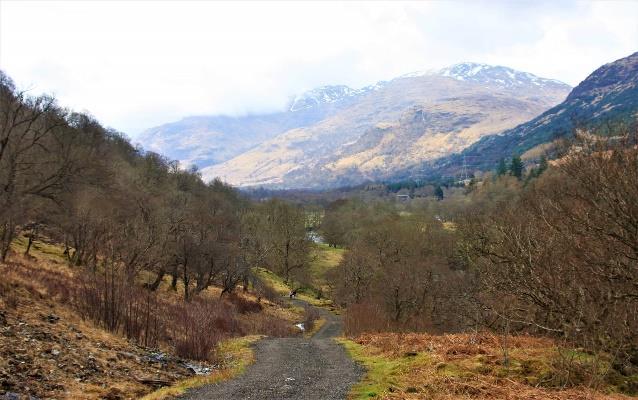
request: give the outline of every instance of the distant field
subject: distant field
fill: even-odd
[[[305,286],[298,290],[298,298],[316,306],[327,306],[333,303],[325,296],[329,293],[329,288],[326,275],[329,271],[337,266],[343,257],[344,249],[336,249],[324,244],[313,244],[313,249],[311,252],[311,259],[309,269],[311,283],[310,287]],[[286,284],[282,278],[273,272],[265,268],[260,267],[253,270],[257,278],[273,289],[282,296],[288,295],[293,286],[299,287],[294,284]]]
[[[326,274],[341,262],[345,249],[330,247],[326,244],[316,244],[311,254],[312,259],[310,267],[310,272],[313,279],[314,285],[324,290],[327,283],[326,278]]]

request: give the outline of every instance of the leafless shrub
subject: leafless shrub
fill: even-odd
[[[163,339],[169,322],[163,319],[158,311],[164,307],[155,294],[141,289],[119,275],[118,271],[112,271],[103,275],[90,275],[80,278],[72,300],[73,305],[82,317],[93,321],[112,332],[121,333],[127,337],[145,346],[157,346],[159,341]]]
[[[318,311],[313,307],[305,305],[304,310],[304,318],[303,322],[305,330],[307,331],[311,331],[313,330],[315,326],[315,322],[320,319],[320,315]]]
[[[249,318],[241,322],[242,323],[246,332],[253,334],[260,334],[272,337],[285,337],[292,336],[298,333],[298,330],[292,326],[292,324],[288,321],[271,316],[264,313],[259,313],[255,314],[251,314]]]
[[[234,305],[236,309],[240,314],[257,313],[261,311],[263,307],[257,302],[247,299],[236,294],[232,294],[228,297],[228,301]]]
[[[363,333],[371,333],[385,331],[391,331],[392,324],[390,320],[384,313],[379,305],[363,303],[350,305],[345,313],[344,322],[344,333],[348,336],[352,337],[357,336]]]
[[[232,311],[221,302],[211,300],[195,299],[187,305],[181,304],[172,306],[167,310],[168,318],[172,322],[171,327],[174,337],[173,341],[177,354],[182,357],[200,360],[210,360],[214,355],[213,351],[220,340],[229,336],[242,334],[241,326],[234,316]]]

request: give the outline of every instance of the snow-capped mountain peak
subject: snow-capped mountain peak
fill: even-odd
[[[417,71],[400,76],[399,79],[429,76],[437,76],[448,77],[460,81],[474,82],[479,84],[495,86],[505,88],[518,88],[532,85],[536,87],[569,88],[569,85],[557,80],[542,78],[530,73],[515,70],[511,68],[471,62],[464,62],[440,69],[421,71]]]
[[[303,93],[293,98],[288,111],[296,111],[313,107],[319,105],[319,104],[332,103],[339,100],[358,95],[362,91],[358,89],[354,89],[344,85],[333,85],[329,86],[322,86]]]
[[[374,84],[363,87],[359,89],[354,89],[344,85],[340,85],[322,86],[305,92],[294,97],[291,101],[287,111],[293,112],[314,107],[321,104],[332,103],[364,94],[381,89],[387,82],[381,81]]]
[[[442,69],[433,73],[436,75],[447,77],[462,81],[469,81],[484,84],[489,84],[509,88],[513,88],[533,85],[539,87],[549,86],[554,87],[560,86],[565,87],[569,87],[568,85],[557,80],[542,78],[530,73],[515,70],[511,68],[470,62],[466,62],[453,65]]]

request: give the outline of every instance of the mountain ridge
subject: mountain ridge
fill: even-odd
[[[140,140],[147,148],[181,161],[182,165],[198,165],[205,179],[220,177],[237,186],[317,187],[356,183],[363,180],[384,178],[396,170],[460,150],[487,134],[499,133],[531,118],[564,99],[570,86],[559,82],[505,67],[474,63],[461,63],[438,70],[404,75],[356,89],[343,85],[329,85],[310,90],[292,98],[286,110],[278,113],[240,117],[214,116],[191,117],[145,131]]]
[[[553,107],[529,121],[498,134],[483,138],[462,152],[442,159],[431,165],[421,165],[417,169],[428,170],[432,174],[451,174],[459,169],[463,159],[469,157],[479,160],[477,167],[482,170],[493,168],[500,158],[506,158],[516,154],[521,154],[534,147],[558,138],[569,137],[576,128],[596,129],[605,122],[625,121],[634,122],[638,119],[638,52],[599,67],[573,89],[563,102]],[[405,177],[414,173],[415,169],[408,170],[397,173],[397,176]]]

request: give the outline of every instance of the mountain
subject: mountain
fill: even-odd
[[[325,86],[308,91],[291,99],[285,111],[266,114],[249,115],[237,117],[225,116],[198,116],[186,117],[181,120],[145,130],[137,139],[147,149],[180,161],[185,166],[193,165],[203,168],[226,161],[282,133],[295,128],[309,126],[331,116],[356,101],[356,97],[381,88],[382,82],[378,84],[359,89],[353,89],[343,85]]]
[[[339,111],[340,106],[346,105],[347,100],[334,105],[330,102],[318,102],[309,108],[310,100],[303,106],[302,99],[295,103],[291,103],[289,110],[284,112],[236,117],[224,116],[194,116],[146,130],[136,139],[147,149],[180,161],[185,166],[195,165],[201,168],[220,163],[230,159],[271,138],[290,129],[311,125]],[[292,107],[298,107],[295,112],[291,111]]]
[[[203,116],[193,117],[147,130],[138,139],[145,147],[179,160],[185,165],[198,165],[206,179],[221,177],[230,183],[240,186],[301,187],[330,187],[386,178],[399,171],[461,151],[485,136],[502,132],[532,118],[563,100],[571,87],[560,82],[504,67],[472,63],[463,63],[435,71],[417,72],[357,89],[342,85],[319,87],[292,98],[285,112],[238,117],[218,116]]]
[[[535,116],[564,99],[570,87],[559,82],[506,68],[472,63],[464,63],[437,71],[408,74],[392,80],[360,89],[352,89],[342,86],[302,95],[296,99],[291,110],[310,109],[321,104],[341,104],[339,111],[315,123],[290,129],[229,160],[202,170],[205,178],[221,177],[230,183],[241,186],[302,187],[330,187],[360,183],[367,180],[384,179],[399,170],[460,151],[486,135],[499,133]]]
[[[292,112],[296,112],[303,110],[321,106],[330,103],[341,102],[349,98],[353,98],[367,93],[367,92],[376,90],[382,87],[383,83],[378,83],[377,85],[365,87],[361,89],[353,89],[347,86],[343,85],[323,86],[309,91],[295,97],[291,102],[288,111]]]
[[[425,171],[431,174],[451,174],[458,170],[464,161],[470,159],[476,168],[481,169],[493,168],[501,157],[510,157],[514,154],[521,154],[534,147],[561,137],[570,136],[576,127],[597,128],[608,122],[623,121],[635,121],[638,117],[638,52],[629,56],[605,65],[596,70],[570,92],[565,101],[529,121],[496,135],[486,136],[459,154],[443,158],[433,163],[428,163],[399,172],[395,175],[405,177]]]

